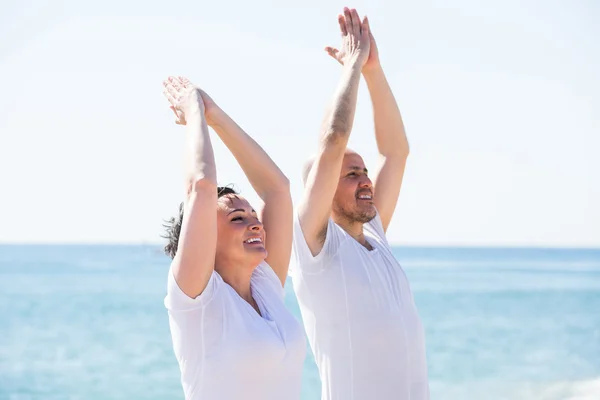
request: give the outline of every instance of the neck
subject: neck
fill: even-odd
[[[238,295],[252,305],[254,305],[254,301],[251,294],[250,284],[253,268],[248,268],[244,267],[240,268],[235,268],[228,267],[224,268],[215,268],[224,281],[232,287],[236,291]]]
[[[334,221],[345,231],[358,242],[365,247],[370,248],[370,244],[366,240],[363,229],[363,223],[355,221],[350,221],[344,218],[337,218],[333,217]]]

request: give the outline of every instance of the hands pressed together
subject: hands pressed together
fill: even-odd
[[[324,47],[327,53],[342,65],[349,67],[359,67],[364,74],[380,66],[377,46],[370,29],[369,21],[366,16],[361,20],[356,10],[345,7],[342,14],[338,15],[338,21],[342,38],[342,42],[339,49],[331,46]],[[171,105],[170,106],[176,117],[175,123],[179,125],[187,125],[186,116],[196,111],[202,112],[209,126],[213,122],[212,118],[218,107],[209,95],[183,76],[170,76],[163,83],[164,88],[163,93]]]
[[[186,78],[181,76],[175,77],[170,75],[163,83],[164,89],[163,94],[171,104],[169,108],[173,111],[176,116],[175,124],[186,125],[186,116],[197,111],[203,113],[209,125],[212,119],[211,117],[217,109],[217,106],[210,96],[203,91]]]
[[[371,32],[368,18],[366,16],[361,20],[355,9],[349,9],[346,7],[343,14],[338,15],[338,21],[342,37],[342,43],[340,49],[328,46],[324,50],[342,65],[359,65],[365,73],[379,66],[379,60],[377,47],[373,36]]]

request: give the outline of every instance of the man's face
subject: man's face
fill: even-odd
[[[372,183],[368,176],[362,157],[354,152],[347,152],[344,157],[341,173],[338,183],[337,189],[333,199],[332,210],[334,218],[338,220],[341,219],[351,223],[357,222],[364,223],[371,221],[376,215],[376,210],[373,200],[373,190]]]

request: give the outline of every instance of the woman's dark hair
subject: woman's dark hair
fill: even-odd
[[[180,202],[178,215],[167,220],[163,225],[166,231],[166,233],[160,237],[162,237],[168,240],[168,242],[164,248],[164,252],[172,258],[174,258],[177,251],[178,244],[181,228],[184,212],[184,204]],[[238,193],[232,187],[227,186],[223,187],[217,187],[217,194],[218,198],[229,194],[237,195]]]

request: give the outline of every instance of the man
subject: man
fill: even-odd
[[[393,256],[385,235],[397,202],[409,149],[400,113],[379,61],[377,48],[366,18],[361,22],[356,11],[345,8],[338,20],[342,34],[341,49],[326,48],[327,52],[343,65],[342,76],[332,104],[324,121],[318,153],[304,170],[304,195],[298,207],[294,225],[294,253],[296,268],[292,275],[306,330],[319,370],[322,383],[322,399],[350,400],[429,399],[424,333],[405,274]],[[345,149],[352,127],[361,73],[365,78],[373,104],[376,142],[381,156],[381,165],[372,182],[362,159],[356,152]]]

